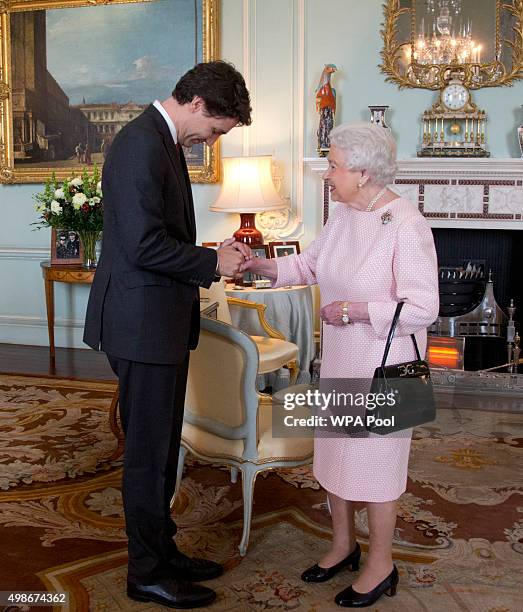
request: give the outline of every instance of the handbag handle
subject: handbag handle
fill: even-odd
[[[404,302],[400,301],[397,305],[395,312],[388,335],[381,365],[381,369],[385,367],[386,362],[392,341],[399,318],[400,313],[403,306]],[[421,361],[421,358],[417,344],[414,334],[411,334],[410,336],[413,342],[416,353],[417,359]]]

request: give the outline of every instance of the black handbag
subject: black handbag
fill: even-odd
[[[412,361],[386,366],[386,362],[403,303],[399,301],[388,335],[381,365],[375,370],[371,387],[371,394],[383,394],[386,398],[384,405],[380,405],[370,408],[368,400],[365,417],[366,429],[373,433],[383,435],[417,426],[434,420],[436,415],[436,408],[429,367],[426,361],[421,359],[415,336],[411,334],[417,359]],[[378,404],[376,395],[372,404]],[[379,403],[383,403],[383,397]]]

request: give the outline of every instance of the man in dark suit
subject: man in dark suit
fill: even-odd
[[[134,599],[155,602],[172,607],[189,608],[207,605],[215,598],[214,591],[193,582],[217,577],[224,571],[218,563],[188,557],[178,550],[174,541],[176,526],[170,515],[170,501],[175,487],[190,349],[196,348],[199,332],[199,286],[209,287],[216,275],[235,276],[250,252],[247,246],[227,240],[218,251],[195,246],[196,230],[190,181],[181,145],[188,147],[204,142],[211,146],[234,126],[251,124],[249,95],[242,76],[226,62],[210,62],[197,65],[179,80],[171,97],[161,103],[157,101],[121,130],[114,140],[103,169],[104,227],[103,248],[91,291],[87,310],[84,340],[92,348],[105,351],[119,380],[121,421],[125,435],[125,448],[122,491],[128,541],[128,596]]]

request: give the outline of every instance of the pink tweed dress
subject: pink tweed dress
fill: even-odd
[[[384,207],[371,212],[360,211],[339,203],[316,240],[302,254],[277,258],[278,276],[273,285],[319,284],[322,306],[340,300],[368,303],[370,321],[341,326],[323,325],[322,378],[371,378],[383,355],[386,338],[398,300],[405,301],[387,363],[397,363],[416,358],[410,334],[415,333],[420,353],[424,355],[426,348],[426,328],[436,319],[439,309],[437,263],[432,233],[425,219],[407,199],[397,198]],[[367,438],[316,437],[314,449],[314,475],[326,490],[344,499],[355,501],[382,502],[395,500],[405,491],[412,430],[385,436],[372,435]],[[391,218],[387,223],[384,215],[388,211]]]

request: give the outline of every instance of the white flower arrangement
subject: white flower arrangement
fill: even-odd
[[[73,196],[72,201],[73,206],[76,210],[80,209],[82,205],[86,203],[88,199],[86,195],[83,193],[77,193]]]
[[[96,166],[91,176],[85,169],[81,177],[75,177],[58,184],[54,175],[46,182],[44,191],[35,195],[36,204],[35,209],[40,215],[39,221],[34,224],[40,227],[51,227],[74,230],[80,232],[101,232],[103,228],[103,200],[101,194],[101,187],[99,171]]]
[[[63,209],[61,205],[55,200],[53,200],[50,205],[51,212],[55,214],[59,215],[61,214]]]

